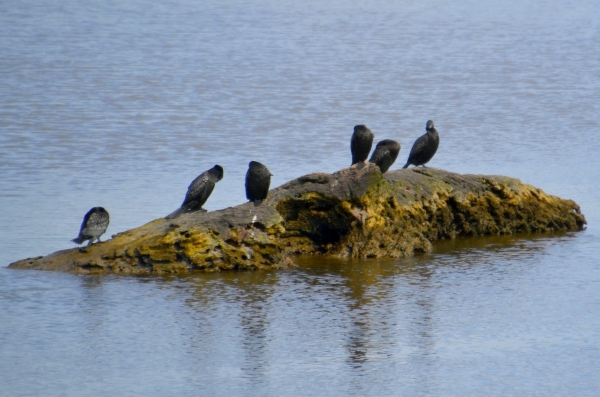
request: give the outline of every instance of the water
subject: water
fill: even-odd
[[[433,119],[441,136],[440,151],[429,165],[463,173],[509,175],[579,203],[590,224],[585,232],[551,236],[496,237],[439,242],[434,253],[400,261],[354,261],[313,257],[298,259],[299,268],[276,272],[201,274],[178,278],[88,277],[0,268],[0,396],[41,395],[372,395],[443,396],[466,395],[596,395],[600,385],[600,297],[598,173],[600,65],[600,5],[596,2],[445,2],[441,0],[414,2],[267,2],[221,1],[36,2],[4,0],[0,8],[0,264],[71,247],[84,213],[94,206],[106,206],[112,217],[106,237],[168,214],[180,205],[190,180],[218,162],[226,172],[206,206],[211,211],[244,202],[243,179],[249,160],[262,161],[273,171],[273,187],[311,171],[333,172],[350,164],[349,140],[354,124],[366,123],[379,139],[397,139],[403,146],[398,162],[403,163],[414,140],[424,132],[426,119]]]

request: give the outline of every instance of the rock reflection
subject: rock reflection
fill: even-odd
[[[493,251],[511,247],[515,247],[521,250],[537,252],[546,247],[546,242],[551,242],[555,243],[562,239],[571,239],[576,238],[579,232],[562,232],[551,234],[526,234],[510,235],[490,236],[463,238],[436,241],[434,245],[434,254],[463,253],[467,253],[476,250],[480,250]]]
[[[342,364],[340,379],[345,379],[353,391],[369,393],[362,376],[377,377],[403,372],[413,394],[436,394],[437,372],[444,359],[448,341],[460,327],[469,327],[468,320],[449,316],[449,312],[470,313],[462,311],[464,307],[470,307],[473,296],[486,299],[486,285],[511,285],[530,270],[535,261],[528,260],[521,266],[524,258],[535,257],[562,238],[571,238],[563,235],[520,238],[512,236],[490,237],[447,241],[436,245],[434,253],[401,260],[356,260],[311,256],[294,258],[298,268],[283,271],[201,274],[188,277],[179,284],[187,289],[187,303],[199,317],[198,333],[190,337],[199,349],[192,354],[199,358],[200,364],[217,375],[237,376],[242,380],[242,394],[259,394],[274,381],[270,375],[275,371],[292,380],[299,364],[311,371]],[[456,291],[465,292],[474,288],[477,293],[455,301]]]
[[[360,369],[370,362],[397,354],[398,338],[406,341],[405,351],[398,355],[408,362],[414,360],[427,367],[435,360],[436,350],[435,327],[437,290],[443,281],[439,274],[445,270],[459,268],[463,273],[485,265],[485,257],[498,252],[507,257],[515,255],[521,258],[525,255],[533,255],[546,248],[549,242],[555,243],[557,238],[569,238],[569,233],[560,235],[498,236],[443,241],[435,246],[434,253],[401,260],[356,260],[309,256],[296,258],[296,262],[305,275],[314,278],[331,277],[330,284],[339,285],[335,298],[347,306],[346,323],[348,327],[345,333],[346,341],[347,361],[354,369]],[[402,317],[410,323],[395,324],[397,313],[403,313]],[[400,331],[406,335],[396,335]]]

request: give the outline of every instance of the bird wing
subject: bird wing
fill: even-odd
[[[388,156],[391,156],[389,148],[380,146],[381,147],[376,148],[371,157],[368,162],[379,164],[379,162]]]
[[[97,228],[104,227],[107,222],[107,216],[103,213],[93,212],[88,218],[86,223],[86,227],[91,228]]]
[[[80,229],[80,235],[81,233],[88,223],[88,219],[89,220],[91,215],[95,213],[94,212],[93,208],[86,213],[83,219]]]
[[[424,148],[428,146],[428,142],[429,138],[427,134],[425,134],[418,138],[413,145],[409,157],[410,160],[414,155],[418,155]]]
[[[352,161],[354,164],[355,160],[356,152],[358,150],[357,145],[358,147],[358,139],[356,135],[354,134],[353,133],[351,140],[351,147]]]
[[[199,206],[203,205],[206,200],[214,188],[215,185],[210,176],[209,172],[204,172],[195,179],[192,182],[189,186],[185,199],[181,206],[183,206],[192,201],[202,201]]]

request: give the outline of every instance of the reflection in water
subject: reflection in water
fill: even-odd
[[[431,166],[464,173],[509,175],[578,202],[590,223],[591,231],[536,239],[505,237],[438,242],[434,253],[397,261],[356,261],[299,257],[297,270],[195,275],[181,278],[91,277],[0,269],[0,395],[115,395],[134,396],[195,395],[437,396],[450,395],[596,395],[598,388],[600,323],[598,293],[600,241],[593,228],[600,216],[597,196],[600,136],[598,129],[597,0],[534,2],[511,1],[453,2],[434,0],[426,2],[268,2],[171,0],[115,2],[38,2],[0,1],[0,225],[0,265],[73,246],[68,241],[81,224],[80,214],[99,204],[111,212],[108,235],[139,226],[179,206],[179,193],[200,172],[219,162],[227,174],[206,205],[210,211],[242,203],[244,174],[249,160],[260,160],[274,172],[273,187],[310,172],[333,172],[348,165],[351,126],[365,123],[380,138],[413,143],[429,117],[439,126],[442,142]]]
[[[193,394],[199,390],[208,395],[466,395],[474,387],[473,379],[486,379],[548,394],[558,386],[547,374],[557,368],[598,369],[593,351],[585,347],[600,327],[599,320],[588,317],[596,295],[592,274],[577,266],[587,259],[577,256],[572,267],[563,253],[575,250],[578,244],[594,244],[594,236],[577,233],[521,239],[498,237],[442,242],[434,253],[401,260],[350,260],[313,256],[297,258],[298,268],[286,271],[200,274],[185,277],[145,278],[52,275],[61,280],[56,289],[24,284],[34,274],[41,285],[48,275],[42,272],[0,271],[0,296],[12,304],[1,308],[3,318],[11,319],[0,327],[0,362],[11,362],[11,368],[2,368],[0,378],[12,391],[19,382],[2,374],[27,368],[28,379],[50,370],[47,366],[29,368],[30,361],[23,358],[28,349],[21,341],[36,340],[35,354],[43,362],[53,362],[50,372],[58,379],[85,379],[84,384],[74,383],[75,394],[91,387],[105,395],[128,389],[133,395]],[[40,339],[47,331],[38,324],[54,324],[57,302],[66,309],[59,315],[63,332],[53,332],[51,338]],[[593,385],[592,377],[576,380],[584,389]],[[34,395],[43,390],[38,381],[28,385]],[[37,311],[37,326],[30,326],[31,310]],[[567,275],[576,277],[574,284],[563,283]],[[504,395],[511,394],[511,388],[499,387]],[[580,339],[573,338],[574,326]],[[59,391],[59,383],[49,389]],[[537,362],[534,369],[527,362]]]
[[[82,286],[86,291],[89,290],[95,289],[101,287],[105,278],[106,277],[95,275],[92,275],[81,278],[81,282]]]
[[[237,328],[242,331],[239,340],[240,346],[244,356],[244,363],[240,365],[240,375],[248,381],[247,386],[256,392],[260,391],[265,382],[266,370],[269,366],[267,353],[269,338],[269,330],[270,300],[276,290],[278,279],[277,272],[258,271],[254,272],[233,273],[229,272],[216,275],[191,276],[188,281],[192,283],[191,291],[193,298],[187,300],[188,305],[206,315],[220,307],[220,300],[224,298],[228,305],[228,310],[238,318]],[[207,280],[218,280],[218,284]],[[218,333],[217,329],[213,333]]]
[[[276,275],[265,272],[254,272],[252,276],[234,284],[237,290],[232,292],[238,297],[241,304],[239,308],[240,328],[243,332],[242,339],[242,344],[245,355],[245,363],[242,367],[243,375],[248,379],[254,394],[260,391],[261,385],[265,383],[266,369],[268,365],[266,351],[268,347],[268,336],[267,331],[269,327],[268,318],[269,314],[269,301],[275,290]]]
[[[374,366],[386,362],[395,362],[403,368],[411,368],[411,383],[413,392],[423,396],[436,392],[436,369],[440,364],[438,339],[445,331],[436,319],[446,317],[445,308],[448,302],[439,302],[440,292],[446,284],[453,284],[462,276],[490,272],[503,274],[504,270],[496,265],[504,260],[523,262],[537,257],[551,244],[576,238],[577,233],[563,235],[541,236],[496,236],[445,241],[436,244],[434,254],[399,260],[369,260],[365,261],[307,256],[297,258],[296,263],[309,279],[327,279],[335,288],[328,291],[333,299],[344,304],[345,327],[341,332],[345,337],[346,360],[352,370],[353,390],[361,390],[363,383],[355,376],[368,375]],[[511,278],[523,273],[528,268],[516,266],[506,273]],[[396,317],[400,312],[402,321],[398,324]],[[478,276],[490,278],[489,274]],[[404,342],[398,344],[398,338]]]

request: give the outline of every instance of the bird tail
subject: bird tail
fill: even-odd
[[[193,201],[179,208],[165,217],[165,219],[172,219],[176,218],[185,212],[189,210],[195,206],[197,202]]]
[[[410,163],[407,162],[402,168],[404,169],[408,168],[408,167]]]
[[[81,235],[80,235],[76,238],[71,240],[71,242],[73,242],[80,245],[81,244],[85,241],[85,238]]]

